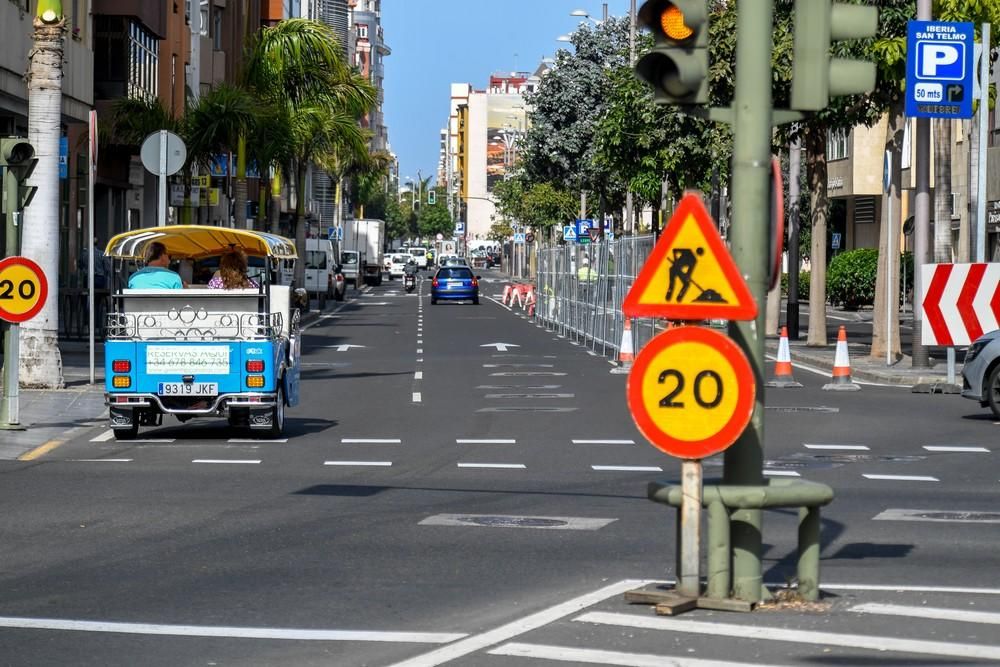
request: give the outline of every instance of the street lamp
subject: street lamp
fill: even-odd
[[[570,16],[571,16],[589,19],[595,23],[595,25],[601,25],[602,21],[595,19],[588,14],[585,10],[580,9],[576,9],[570,12]]]
[[[562,42],[571,43],[572,41],[571,37],[568,35],[562,35],[558,37],[557,36],[556,41]]]

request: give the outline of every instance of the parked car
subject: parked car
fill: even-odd
[[[419,268],[426,269],[428,265],[427,258],[427,248],[420,246],[413,246],[408,249],[410,254]]]
[[[989,407],[996,418],[1000,419],[1000,330],[996,330],[983,335],[971,344],[967,351],[962,371],[963,381],[962,396],[979,402],[982,407]]]
[[[479,305],[479,294],[478,289],[479,277],[474,275],[471,269],[467,266],[448,266],[438,269],[431,282],[431,303],[435,304],[440,300],[471,300],[474,305]]]

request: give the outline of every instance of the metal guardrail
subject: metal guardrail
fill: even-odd
[[[89,313],[88,290],[84,288],[70,288],[60,287],[59,291],[58,304],[59,330],[58,335],[61,340],[87,340],[89,333]],[[95,315],[94,319],[96,328],[95,336],[97,340],[103,340],[104,332],[102,324],[104,323],[111,304],[110,291],[106,289],[95,289]]]
[[[655,241],[653,235],[627,237],[585,245],[567,245],[543,249],[538,252],[535,318],[557,333],[589,347],[600,354],[617,356],[624,328],[621,304],[653,248]],[[632,322],[633,350],[637,352],[658,332],[653,318],[635,318]]]

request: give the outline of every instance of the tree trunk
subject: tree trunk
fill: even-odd
[[[295,172],[295,205],[293,217],[293,223],[296,248],[299,259],[295,263],[294,275],[296,287],[305,287],[306,230],[306,222],[304,216],[306,168],[301,162]]]
[[[934,263],[949,263],[953,261],[952,252],[952,241],[951,218],[952,207],[951,166],[952,119],[935,119],[934,124],[934,212]]]
[[[977,230],[978,218],[977,214],[979,170],[978,140],[979,132],[979,124],[975,118],[963,122],[963,132],[966,139],[969,190],[968,212],[960,223],[958,246],[956,250],[956,262],[963,263],[973,262],[978,255],[976,247],[978,241]],[[990,261],[984,250],[983,257],[986,261]]]
[[[884,149],[891,151],[893,168],[890,176],[891,182],[890,191],[883,198],[873,317],[873,335],[870,356],[875,361],[897,361],[901,355],[899,328],[899,290],[901,263],[900,247],[901,225],[901,170],[903,137],[905,125],[902,100],[891,107],[889,114]],[[889,240],[890,229],[892,233],[891,246]],[[887,265],[891,257],[891,271]],[[890,205],[892,214],[888,215]]]
[[[236,172],[233,184],[234,214],[234,224],[237,229],[246,229],[247,211],[247,192],[248,188],[246,174],[246,149],[244,136],[241,134],[238,141],[236,161]],[[258,230],[262,228],[258,221],[254,227]]]
[[[275,168],[274,173],[271,179],[271,198],[269,214],[269,226],[272,233],[280,233],[280,218],[282,198],[281,173],[280,168]]]
[[[827,224],[829,212],[829,199],[827,189],[826,128],[814,126],[807,129],[805,135],[805,144],[807,164],[807,174],[810,190],[811,226],[812,233],[810,258],[811,266],[809,305],[809,324],[807,338],[807,346],[827,346],[826,317],[826,256]]]
[[[34,18],[34,31],[28,76],[28,139],[35,149],[37,164],[29,183],[37,188],[33,201],[25,210],[22,228],[22,254],[38,263],[48,279],[49,289],[45,304],[35,317],[21,325],[19,377],[22,387],[61,388],[64,384],[61,355],[58,345],[60,194],[59,168],[61,125],[61,103],[64,19],[59,11],[59,21],[47,24],[38,18]]]

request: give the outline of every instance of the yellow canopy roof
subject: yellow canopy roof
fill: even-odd
[[[105,250],[105,255],[113,259],[142,260],[147,246],[154,241],[163,242],[172,258],[200,259],[221,254],[233,248],[241,248],[247,255],[285,259],[296,259],[297,255],[294,242],[287,238],[269,233],[202,225],[169,225],[162,227],[145,228],[119,234],[110,239]]]

